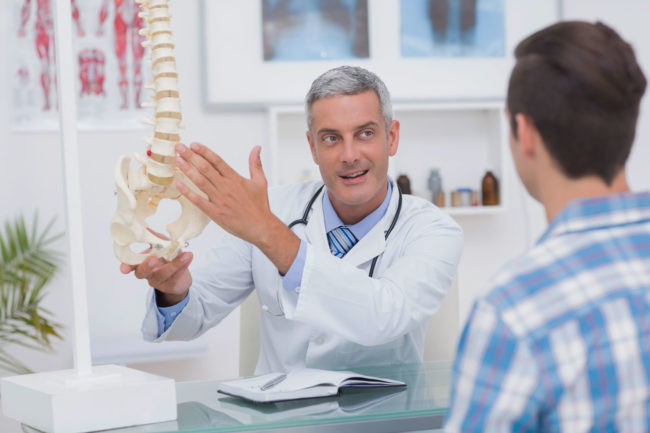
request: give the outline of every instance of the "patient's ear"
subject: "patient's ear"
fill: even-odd
[[[537,129],[532,119],[527,115],[521,113],[515,114],[515,120],[517,127],[517,140],[522,156],[529,158],[534,158],[536,154],[538,145],[541,145],[541,138]]]

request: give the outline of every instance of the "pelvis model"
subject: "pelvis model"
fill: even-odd
[[[154,92],[153,101],[142,105],[155,108],[154,118],[144,120],[153,126],[153,134],[144,140],[148,144],[146,155],[135,154],[135,160],[140,163],[139,167],[131,167],[131,158],[122,155],[115,168],[115,179],[118,203],[109,228],[114,241],[114,253],[121,262],[133,265],[141,263],[146,257],[153,255],[170,260],[175,257],[188,240],[199,235],[210,219],[177,191],[175,185],[178,180],[200,193],[196,187],[175,165],[175,144],[180,141],[181,115],[178,81],[170,21],[169,0],[136,0],[141,8],[140,16],[146,20],[148,26],[139,31],[148,38],[142,45],[150,49],[150,57],[153,74],[153,84],[146,87]],[[159,202],[164,199],[177,200],[182,208],[181,216],[166,227],[171,239],[163,239],[149,231],[146,219],[157,211]],[[135,252],[132,247],[150,243],[151,251]]]

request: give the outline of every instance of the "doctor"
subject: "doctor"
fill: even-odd
[[[177,145],[178,167],[208,196],[204,199],[180,183],[177,188],[228,233],[208,254],[203,266],[189,273],[192,254],[185,251],[170,263],[152,256],[136,267],[122,264],[121,271],[145,280],[155,289],[142,327],[145,340],[191,340],[217,324],[256,289],[261,303],[261,351],[255,373],[286,371],[297,367],[340,368],[386,363],[421,362],[427,320],[437,311],[454,276],[462,247],[462,232],[458,225],[429,201],[402,194],[387,174],[389,157],[395,155],[399,140],[399,121],[393,120],[390,96],[383,82],[374,74],[362,68],[344,66],[326,72],[314,81],[306,99],[308,122],[307,140],[315,163],[319,166],[322,180],[268,189],[260,158],[260,147],[255,147],[249,156],[250,180],[239,175],[211,150],[202,144]]]

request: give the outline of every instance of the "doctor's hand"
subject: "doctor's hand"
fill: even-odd
[[[157,304],[161,307],[165,307],[173,305],[181,301],[186,297],[192,282],[192,278],[188,268],[193,258],[193,254],[189,252],[181,252],[171,261],[153,256],[147,257],[143,262],[138,265],[130,265],[123,263],[120,266],[120,270],[124,275],[134,271],[135,278],[147,280],[148,284],[159,291],[156,297]]]
[[[178,154],[177,165],[183,172],[208,198],[203,197],[181,182],[177,182],[177,189],[216,223],[231,234],[255,245],[271,260],[282,274],[287,272],[297,253],[301,241],[270,210],[267,188],[267,182],[262,166],[260,157],[261,147],[257,146],[252,149],[249,158],[250,179],[243,178],[220,157],[202,144],[192,143],[189,149],[180,143],[175,147]]]
[[[249,158],[250,172],[250,180],[242,177],[215,153],[205,146],[197,143],[193,143],[189,149],[180,144],[175,148],[180,156],[177,160],[177,165],[194,183],[199,189],[207,195],[206,199],[192,191],[182,182],[178,182],[177,187],[179,191],[198,207],[217,224],[232,234],[247,241],[255,244],[260,234],[273,216],[269,207],[267,191],[267,182],[261,165],[260,154],[261,149],[258,145],[252,150]]]

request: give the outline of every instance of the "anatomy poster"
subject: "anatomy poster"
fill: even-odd
[[[145,50],[140,43],[145,38],[137,33],[146,24],[138,17],[139,7],[134,0],[71,0],[75,70],[70,72],[75,76],[79,128],[86,129],[142,128],[138,119],[145,114],[139,104],[149,97],[143,87],[151,78],[150,65],[144,60]],[[14,130],[58,129],[58,100],[54,24],[55,0],[11,0],[7,6],[12,16],[9,38],[12,42],[11,61],[7,63],[12,81],[12,116]]]

